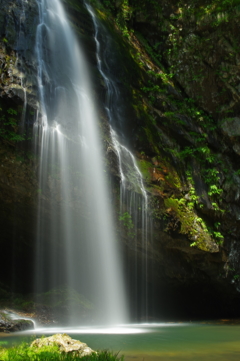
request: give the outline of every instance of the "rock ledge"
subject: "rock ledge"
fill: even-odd
[[[0,332],[8,333],[12,332],[16,332],[29,330],[34,329],[34,325],[33,321],[25,319],[20,318],[18,319],[13,319],[10,317],[8,312],[0,310]]]

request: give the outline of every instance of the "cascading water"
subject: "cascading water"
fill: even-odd
[[[105,108],[110,126],[110,132],[114,149],[118,158],[119,168],[119,172],[121,177],[120,190],[120,218],[128,229],[128,237],[132,243],[128,245],[134,250],[136,257],[135,262],[136,266],[134,277],[134,299],[135,317],[148,320],[148,291],[147,287],[148,267],[147,261],[148,257],[148,236],[150,225],[150,218],[148,212],[148,197],[144,185],[142,175],[137,165],[135,158],[126,144],[128,140],[124,123],[127,117],[123,110],[121,92],[118,86],[116,75],[113,70],[115,61],[112,56],[114,49],[111,38],[106,29],[96,16],[91,6],[86,4],[88,10],[92,17],[94,25],[98,69],[104,80],[106,88],[106,95]],[[139,249],[143,255],[140,266],[137,260],[138,258],[137,253]],[[137,281],[139,270],[141,274],[141,284]],[[138,230],[141,229],[141,234]]]
[[[94,303],[98,322],[109,324],[127,322],[128,318],[124,287],[116,237],[113,230],[113,223],[104,167],[101,145],[98,133],[98,120],[86,61],[65,16],[64,10],[59,0],[38,0],[40,19],[37,29],[36,46],[36,54],[38,66],[39,110],[35,126],[35,145],[39,155],[39,206],[37,232],[36,289],[37,293],[65,284],[69,287],[85,295]],[[82,322],[69,302],[69,322]]]

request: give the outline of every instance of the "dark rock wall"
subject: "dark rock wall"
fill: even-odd
[[[31,128],[34,118],[34,112],[38,109],[37,96],[37,84],[34,51],[36,27],[38,22],[38,9],[36,1],[29,1],[23,6],[23,1],[0,1],[0,8],[0,130],[0,195],[1,203],[0,210],[1,238],[0,242],[1,252],[1,279],[14,289],[25,291],[31,289],[30,284],[32,280],[34,226],[35,220],[37,192],[37,181],[34,162],[34,156],[31,145]],[[26,113],[27,124],[25,130],[21,130],[21,125],[24,102],[24,92],[23,87],[25,88],[28,102]]]
[[[196,315],[225,314],[238,314],[239,262],[239,157],[238,153],[239,101],[238,81],[239,83],[239,33],[237,29],[239,21],[239,5],[237,1],[232,2],[231,6],[222,1],[212,1],[208,2],[192,1],[185,2],[177,1],[164,2],[160,1],[101,1],[106,13],[112,14],[112,27],[117,28],[122,35],[122,43],[135,65],[135,72],[132,72],[131,62],[125,60],[128,82],[121,82],[132,91],[131,103],[135,110],[133,146],[143,175],[150,199],[150,210],[153,221],[152,241],[148,244],[149,273],[152,283],[153,294],[158,292],[158,297],[149,296],[156,300],[167,299],[165,307],[170,298],[162,290],[168,288],[167,294],[178,295],[172,303],[172,310],[183,309]],[[140,73],[137,77],[131,76],[136,74],[137,68]],[[137,248],[141,254],[140,240]],[[100,17],[103,10],[100,6]]]

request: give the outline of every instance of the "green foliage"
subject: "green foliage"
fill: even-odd
[[[152,163],[143,159],[139,160],[141,161],[137,161],[137,164],[142,175],[142,176],[146,182],[149,182],[151,179],[150,169],[152,168]],[[154,125],[155,120],[150,117],[151,123],[153,123]]]
[[[135,236],[135,232],[133,231],[134,227],[134,223],[133,223],[131,215],[127,212],[126,212],[119,216],[119,221],[123,223],[124,227],[126,228],[128,232],[127,233],[129,237],[134,238]]]
[[[173,4],[172,12],[164,11],[160,2],[156,0],[128,0],[115,2],[110,0],[102,0],[106,7],[111,8],[110,3],[116,3],[115,12],[119,26],[128,37],[131,32],[130,27],[135,14],[141,15],[145,24],[149,23],[153,29],[159,30],[159,34],[152,35],[151,42],[140,33],[141,26],[134,33],[138,41],[133,57],[143,74],[140,93],[143,97],[142,108],[137,105],[139,113],[147,114],[147,126],[143,128],[152,151],[156,154],[160,154],[159,149],[164,149],[170,159],[182,164],[185,169],[189,165],[196,164],[196,174],[199,169],[199,176],[206,185],[209,198],[212,204],[212,208],[217,212],[223,212],[220,207],[223,190],[221,173],[229,171],[227,165],[220,162],[219,156],[213,147],[210,138],[214,139],[218,127],[217,118],[201,109],[201,97],[189,98],[179,89],[175,89],[174,77],[177,70],[179,73],[179,65],[183,60],[179,54],[178,48],[182,48],[193,64],[204,60],[202,55],[205,44],[207,53],[213,50],[213,39],[209,30],[209,35],[201,37],[197,32],[188,38],[187,26],[200,27],[211,29],[228,21],[234,14],[236,7],[240,5],[239,0],[216,0],[204,1],[200,0],[188,1],[179,0]],[[194,189],[194,182],[190,181],[189,197],[183,202],[177,197],[177,210],[188,207],[191,213],[196,205],[197,210],[204,207],[204,203],[199,201]],[[165,145],[160,134],[164,125],[164,131],[170,138],[174,127],[178,126],[179,134],[184,134],[180,146]],[[183,74],[189,78],[189,82],[197,82],[196,87],[202,86],[201,82],[206,75],[205,68],[196,66],[189,67],[189,74]],[[150,167],[140,162],[139,166],[146,182],[151,181],[152,177],[149,171]],[[215,233],[210,233],[215,240],[221,240],[220,233],[215,228]],[[217,72],[222,73],[227,71],[225,64],[218,67]],[[238,50],[239,44],[231,44],[233,48]],[[158,111],[159,116],[154,113],[155,107]],[[157,127],[159,135],[153,132]],[[163,65],[170,64],[166,70]],[[235,172],[236,176],[240,174],[240,170]],[[163,64],[162,61],[165,53],[165,58]],[[150,62],[149,58],[153,61],[154,65]],[[186,92],[191,95],[191,90]],[[229,90],[223,89],[224,93]],[[129,41],[134,40],[132,36]]]
[[[219,232],[213,232],[213,236],[216,238],[223,239],[224,238],[222,234]]]
[[[179,153],[180,157],[184,158],[194,155],[194,154],[196,150],[194,148],[187,146]]]
[[[157,49],[157,44],[155,44],[155,47],[152,47],[148,42],[143,36],[143,35],[137,32],[136,31],[136,35],[138,39],[142,44],[150,57],[155,63],[157,65],[162,69],[163,67],[161,63],[162,55],[158,53]],[[148,73],[157,77],[157,74],[151,70]]]
[[[131,229],[134,227],[131,216],[128,212],[127,212],[123,213],[123,214],[119,216],[119,221],[123,222],[123,224],[126,228]]]
[[[127,0],[123,0],[121,4],[120,9],[117,15],[116,21],[123,34],[123,36],[125,36],[129,38],[130,36],[128,27],[127,22],[130,20],[132,12],[132,8],[129,5],[129,1]]]
[[[192,247],[196,246],[196,247],[205,251],[209,251],[209,243],[214,241],[214,236],[209,228],[203,219],[197,216],[193,209],[194,201],[183,198],[179,199],[169,198],[164,200],[164,203],[171,215],[174,211],[174,214],[180,222],[180,233],[187,235],[189,239],[194,241],[189,245]],[[216,231],[217,241],[215,238],[215,243],[219,244],[223,241],[220,233]],[[171,230],[171,221],[166,229],[166,231]],[[192,190],[192,196],[196,198],[194,190]],[[219,238],[221,239],[219,242]]]
[[[198,245],[198,242],[192,242],[190,245],[190,247],[193,247]]]
[[[0,107],[0,112],[2,112],[1,116],[0,117],[0,138],[13,142],[19,142],[25,140],[25,135],[22,135],[18,134],[18,120],[14,117],[11,116],[17,116],[18,112],[15,110],[11,108],[7,109],[7,110],[4,114],[2,109]]]
[[[225,211],[219,207],[219,206],[216,202],[212,202],[212,206],[214,210],[219,212],[224,213]]]
[[[102,2],[104,6],[108,9],[113,12],[115,10],[114,1],[110,0],[103,0]]]
[[[219,180],[219,171],[215,168],[206,168],[208,169],[204,169],[203,173],[204,177],[204,180],[206,184],[210,184],[214,182],[218,182]]]
[[[219,222],[215,222],[214,225],[214,226],[217,230],[220,226],[222,224]]]
[[[10,107],[7,111],[7,113],[12,115],[16,115],[19,113],[17,111],[11,108]]]
[[[223,190],[219,188],[215,185],[210,185],[208,193],[208,195],[212,196],[213,195],[222,195],[220,194],[224,191]]]
[[[205,3],[205,4],[197,0],[193,2],[195,3],[190,3],[188,6],[184,1],[180,1],[181,11],[181,15],[182,19],[193,18],[195,18],[195,21],[199,23],[202,21],[207,21],[213,26],[211,27],[216,27],[222,24],[227,22],[238,14],[236,11],[239,6],[239,0],[212,0]]]
[[[193,207],[197,199],[197,198],[193,189],[192,195],[190,200],[183,198],[180,199],[172,198],[165,199],[164,202],[166,208],[173,210],[179,219],[181,223],[181,228],[180,233],[189,235],[191,239],[193,237],[201,238],[201,233],[205,234],[208,233],[208,230],[203,219],[199,217],[197,217],[193,210]]]
[[[205,135],[200,134],[193,132],[189,133],[193,136],[195,141],[200,143],[199,145],[194,147],[192,146],[186,146],[179,154],[180,158],[185,159],[191,158],[195,158],[201,166],[201,175],[204,181],[208,186],[208,194],[212,199],[212,205],[215,211],[222,211],[218,205],[217,202],[223,191],[219,186],[220,178],[220,173],[219,168],[221,164],[217,157],[211,150],[208,146],[205,139]],[[216,196],[218,196],[216,201]]]
[[[193,156],[199,160],[202,164],[207,162],[208,163],[213,163],[215,160],[215,155],[211,152],[210,148],[206,145],[202,145],[197,147],[189,146],[184,147],[184,148],[179,154],[182,159],[192,156],[191,157]],[[199,141],[200,137],[196,140]]]
[[[96,354],[91,355],[82,357],[78,356],[73,353],[60,353],[57,346],[48,346],[40,348],[35,348],[31,347],[26,343],[22,343],[21,345],[8,349],[0,349],[0,355],[1,361],[123,361],[123,356],[119,357],[118,354],[114,354],[110,352],[106,351],[100,351]]]
[[[156,101],[156,97],[155,94],[160,93],[164,92],[163,91],[160,87],[159,85],[154,85],[150,80],[149,83],[148,81],[149,85],[148,87],[145,86],[140,89],[147,94],[148,94],[149,99],[152,104]]]

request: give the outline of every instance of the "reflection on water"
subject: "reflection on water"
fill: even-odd
[[[95,327],[73,328],[51,328],[39,329],[35,330],[35,336],[47,335],[55,333],[67,333],[73,338],[78,339],[86,343],[93,349],[107,349],[118,352],[125,355],[125,361],[168,361],[173,360],[184,361],[189,360],[198,361],[202,360],[207,361],[231,361],[240,359],[240,325],[213,324],[167,323],[161,324],[144,324],[122,325],[117,327],[107,328]],[[0,346],[6,346],[6,341],[9,347],[12,343],[20,342],[26,338],[30,339],[33,335],[28,331],[6,337],[0,337]]]

